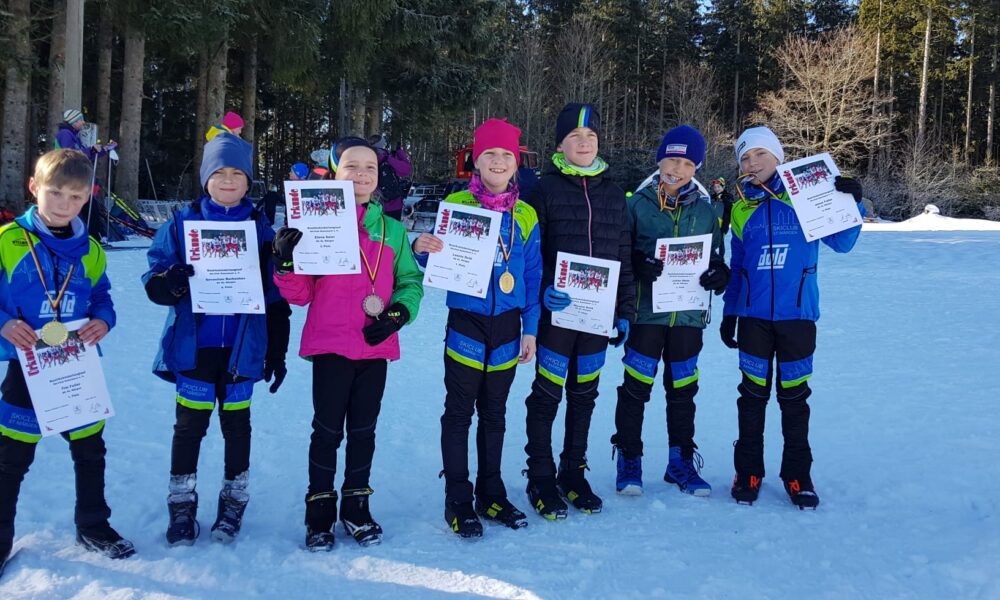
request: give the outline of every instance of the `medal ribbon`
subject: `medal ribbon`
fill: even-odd
[[[372,291],[375,292],[375,283],[377,276],[385,243],[385,225],[384,216],[379,219],[381,219],[381,232],[382,234],[374,270],[372,269],[368,260],[362,248],[359,247],[360,253],[372,284]]]
[[[509,248],[505,245],[501,235],[499,236],[499,242],[501,247],[501,251],[504,257],[506,269],[509,271],[509,257],[512,252],[514,243],[514,237],[515,223],[513,215],[513,209],[509,213],[511,217],[510,237]]]
[[[755,175],[751,174],[740,174],[737,179],[736,191],[742,200],[754,204],[759,204],[760,200],[754,201],[748,200],[743,192],[741,184],[745,182],[752,183],[755,179]],[[764,183],[760,182],[755,184],[762,188],[769,193],[771,197],[777,200],[780,200],[779,196]]]
[[[28,231],[22,229],[39,276],[42,283],[44,292],[51,307],[56,314],[60,314],[59,308],[64,294],[68,287],[76,265],[72,263],[65,279],[54,300],[47,290],[47,284],[33,241]],[[55,269],[55,282],[58,286],[58,269]],[[58,321],[58,315],[56,320]]]

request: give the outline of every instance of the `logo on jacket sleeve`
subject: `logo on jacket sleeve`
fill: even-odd
[[[775,270],[784,268],[789,248],[789,244],[774,244],[774,245],[762,248],[762,252],[759,258],[757,268],[760,269],[770,269]]]

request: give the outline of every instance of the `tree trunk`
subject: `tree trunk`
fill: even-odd
[[[141,26],[131,23],[126,26],[124,38],[125,44],[124,53],[121,118],[120,122],[119,151],[120,158],[115,186],[118,195],[129,203],[134,203],[139,197],[138,187],[140,164],[140,136],[142,128],[143,77],[146,35]]]
[[[98,71],[96,84],[98,88],[97,96],[96,117],[98,126],[107,132],[112,131],[110,120],[112,65],[114,36],[114,25],[112,7],[111,2],[107,1],[101,4],[100,20],[98,38]]]
[[[208,59],[208,74],[206,92],[206,128],[219,124],[225,112],[226,100],[226,88],[228,69],[228,39],[223,35],[222,41],[214,44],[210,47]]]
[[[17,213],[23,208],[26,194],[25,188],[26,150],[27,145],[26,130],[30,89],[30,78],[32,57],[30,39],[30,0],[7,0],[7,50],[10,56],[6,62],[2,139],[0,150],[0,198],[8,202]]]
[[[992,167],[993,162],[993,151],[996,90],[998,71],[998,45],[1000,45],[1000,28],[996,25],[993,26],[993,40],[989,90],[989,96],[987,120],[986,163]]]
[[[971,164],[971,156],[970,152],[971,146],[972,99],[973,97],[973,79],[974,67],[976,59],[975,50],[975,16],[974,14],[971,21],[970,50],[967,89],[965,129],[964,152],[964,156],[966,164]]]
[[[879,7],[877,27],[873,89],[873,101],[872,112],[873,122],[877,117],[880,109],[879,94],[879,90],[881,59],[882,16],[883,0],[879,0]],[[880,141],[876,141],[875,148],[870,149],[868,159],[868,173],[872,171],[875,157],[879,152]],[[879,132],[882,125],[878,125]]]
[[[741,40],[741,35],[739,31],[737,31],[737,42],[736,46],[737,66],[734,77],[734,88],[732,112],[732,128],[733,132],[737,132],[739,128],[738,111],[738,105],[740,89],[740,72],[739,63]]]
[[[256,151],[255,124],[257,109],[257,81],[258,59],[258,47],[256,39],[252,39],[244,55],[241,115],[244,121],[245,125],[241,136],[253,145]],[[253,160],[256,162],[256,152]]]
[[[348,95],[348,88],[346,78],[341,76],[339,88],[339,108],[337,134],[337,138],[346,136],[349,125],[348,112],[349,108]]]
[[[923,143],[926,130],[928,83],[930,51],[931,31],[933,13],[931,7],[928,7],[926,20],[924,42],[919,101],[917,138],[918,146]]]
[[[50,140],[49,147],[53,146],[58,125],[63,120],[62,115],[64,108],[65,73],[66,29],[66,0],[54,0],[52,26],[48,64],[49,69],[48,108],[46,123],[46,136]],[[79,110],[83,107],[71,107]]]
[[[363,88],[352,86],[352,99],[350,129],[350,135],[364,135],[365,116],[366,93]]]
[[[198,55],[198,71],[196,95],[196,108],[195,129],[193,133],[194,146],[191,175],[191,186],[192,194],[197,197],[201,195],[200,176],[199,172],[203,149],[205,141],[204,135],[208,128],[207,105],[208,72],[209,66],[208,49],[203,48]]]
[[[382,123],[383,99],[380,94],[370,93],[367,99],[365,135],[368,138],[382,133]]]

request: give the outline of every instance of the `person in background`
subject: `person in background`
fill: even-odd
[[[379,162],[379,184],[378,193],[385,214],[397,220],[401,218],[405,198],[409,190],[409,178],[412,174],[412,165],[405,149],[399,143],[392,152],[387,150],[385,139],[380,136],[372,137],[371,144],[377,153]]]

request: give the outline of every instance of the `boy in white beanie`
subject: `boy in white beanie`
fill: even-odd
[[[765,410],[775,369],[778,382],[776,394],[781,411],[784,446],[780,476],[791,501],[801,509],[818,507],[819,501],[811,476],[812,455],[808,440],[810,389],[806,381],[811,377],[816,338],[816,321],[819,317],[817,274],[819,241],[807,242],[776,167],[786,160],[779,140],[767,126],[747,129],[737,140],[736,155],[741,174],[736,188],[739,198],[733,205],[731,223],[732,232],[730,264],[732,275],[724,296],[724,316],[720,331],[724,344],[739,349],[742,381],[738,388],[739,437],[734,448],[735,479],[730,493],[738,503],[752,504],[757,499],[764,474],[763,445]],[[822,242],[837,252],[846,253],[854,247],[861,229],[860,225],[823,238]],[[838,176],[834,184],[838,191],[852,194],[863,215],[861,184],[857,180]]]

